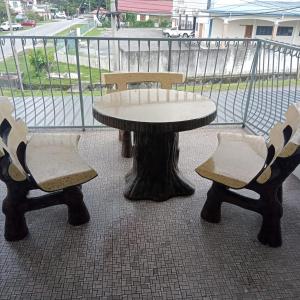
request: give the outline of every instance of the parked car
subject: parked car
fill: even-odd
[[[36,25],[36,21],[34,20],[28,20],[21,22],[21,25],[24,26],[35,27]]]
[[[9,31],[10,29],[10,27],[9,22],[3,22],[0,26],[0,30],[3,31]],[[15,30],[19,30],[23,29],[23,26],[21,24],[17,23],[12,23],[12,29]]]
[[[170,28],[163,30],[163,34],[167,37],[175,37],[173,38],[179,37],[186,38],[190,37],[194,35],[194,31],[192,30],[177,29],[179,28],[177,27],[174,27]]]
[[[66,16],[65,12],[56,12],[55,17],[55,18],[62,19],[66,19],[67,16]]]

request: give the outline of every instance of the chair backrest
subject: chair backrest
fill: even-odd
[[[128,84],[151,82],[160,83],[160,88],[165,89],[171,89],[173,84],[183,83],[185,79],[185,75],[181,73],[169,72],[149,72],[145,73],[141,72],[131,72],[127,73],[119,72],[114,73],[104,73],[102,83],[109,85],[116,85],[115,91],[122,91],[128,89]]]
[[[27,179],[27,174],[22,165],[21,161],[24,160],[25,149],[27,142],[27,128],[25,124],[22,120],[15,120],[12,114],[13,112],[13,108],[9,101],[7,97],[0,97],[0,158],[1,176],[7,176],[11,179],[15,181],[23,181]],[[2,162],[5,160],[5,163]]]
[[[258,176],[257,181],[258,183],[262,184],[266,182],[270,179],[272,175],[272,171],[271,167],[275,162],[277,158],[287,158],[291,156],[299,149],[300,143],[300,102],[290,106],[286,113],[286,119],[284,123],[278,123],[271,129],[270,134],[270,141],[268,147],[269,153],[264,171]]]

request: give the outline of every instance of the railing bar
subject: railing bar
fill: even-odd
[[[51,94],[53,107],[54,119],[54,127],[56,124],[56,120],[55,118],[56,114],[56,110],[55,103],[53,95],[52,82],[50,74],[50,72],[49,68],[47,68],[48,80],[49,78],[50,86]],[[46,61],[48,67],[49,65],[48,54],[46,49],[47,47],[46,48],[47,39],[46,41],[44,37],[43,39],[43,45]]]
[[[150,41],[148,41],[148,68],[147,69],[149,73],[150,70],[150,54],[151,48]]]
[[[11,48],[13,55],[14,65],[17,66],[16,58],[15,55],[19,56],[17,52],[16,54],[13,48],[13,44],[15,44],[15,37],[10,39]],[[25,122],[27,123],[26,103],[25,102],[24,92],[22,88],[21,90],[21,93],[23,101],[25,113]],[[23,87],[23,83],[19,83],[22,85]],[[8,75],[9,77],[9,74]]]
[[[221,87],[223,83],[223,79],[224,77],[225,71],[227,60],[229,49],[230,48],[229,45],[229,43],[227,49],[228,50],[226,50],[224,62],[223,66],[222,73],[220,81],[218,94],[217,99],[217,107],[218,107],[221,90]]]
[[[244,114],[243,121],[243,127],[247,126],[246,125],[248,114],[249,106],[251,98],[252,96],[252,100],[254,97],[254,93],[252,93],[253,86],[253,84],[255,89],[255,80],[257,68],[257,63],[259,55],[261,44],[261,43],[262,42],[258,41],[253,59],[251,70],[251,74],[248,91],[247,100]]]
[[[21,40],[22,49],[25,65],[28,77],[29,85],[32,98],[34,108],[35,108],[35,99],[33,91],[32,80],[31,82],[31,77],[28,66],[27,59],[25,52],[24,44],[26,44],[26,40],[25,38]],[[36,122],[36,110],[34,109],[35,112],[34,111],[35,124]]]
[[[281,92],[282,98],[280,104],[280,121],[282,121],[283,105],[284,93],[284,89],[285,75],[286,59],[286,48],[283,53],[284,53],[283,68],[282,86],[282,94]]]
[[[74,126],[75,122],[75,106],[74,97],[73,86],[71,76],[70,65],[69,60],[68,43],[68,39],[64,39],[64,42],[66,54],[67,65],[68,71],[69,80],[71,93],[72,107],[72,123]]]
[[[254,94],[252,95],[256,95],[256,86],[258,86],[257,89],[257,103],[255,103],[255,99],[254,98],[253,104],[256,104],[256,108],[257,108],[249,117],[250,121],[252,118],[253,122],[256,122],[259,115],[260,115],[262,107],[262,103],[260,100],[260,95],[261,87],[260,89],[261,77],[261,61],[262,51],[261,49],[262,45],[261,43],[260,52],[258,58],[258,68],[257,70],[258,76],[256,76],[256,81],[254,87]],[[259,112],[257,115],[256,119],[255,116],[255,115],[257,111],[258,107],[260,107]],[[253,119],[254,117],[254,121]]]
[[[108,54],[109,62],[108,60],[109,66],[109,72],[111,72],[111,55],[110,51],[111,53],[110,48],[110,40],[108,40]]]
[[[202,79],[202,83],[201,96],[203,93],[204,84],[206,77],[206,73],[208,61],[209,54],[210,52],[210,47],[211,43],[210,41],[205,44],[208,45],[207,48],[207,53],[205,65],[203,78]]]
[[[172,46],[172,40],[169,40],[168,43],[168,65],[167,69],[169,73],[171,70],[171,62],[172,54],[171,56]]]
[[[90,40],[87,40],[88,56],[89,73],[90,85],[90,90],[92,99],[92,103],[94,103],[94,98],[93,91],[94,89],[92,75],[91,67],[90,52]]]
[[[276,87],[276,92],[275,103],[276,101],[275,110],[275,117],[274,121],[277,121],[277,111],[278,105],[277,107],[278,99],[279,83],[280,66],[280,58],[281,54],[279,49],[278,50],[277,70],[277,74]]]
[[[299,61],[300,57],[299,55],[300,53],[297,53],[297,65],[296,72],[295,85],[294,100],[295,103],[296,101],[296,97],[298,84],[299,70],[299,63],[300,63]]]
[[[179,41],[179,48],[178,59],[177,68],[177,72],[179,72],[180,66],[181,55],[182,47],[182,41]]]
[[[130,72],[130,61],[131,53],[130,40],[128,40],[128,72]]]
[[[156,41],[158,42],[158,53],[157,68],[157,72],[159,72],[160,68],[160,41]]]
[[[120,71],[121,65],[121,57],[120,44],[120,40],[118,40],[118,64],[119,70],[117,71]]]
[[[46,122],[46,110],[44,94],[44,89],[42,87],[42,82],[41,77],[39,72],[37,73],[39,80],[39,84],[42,95],[42,98],[44,110],[44,122]],[[37,65],[36,61],[37,61],[36,49],[35,44],[36,44],[36,40],[32,39],[33,51],[34,57],[35,57],[34,61],[36,69],[37,69]]]
[[[140,69],[140,40],[138,40],[138,70],[137,70],[139,73]]]
[[[77,73],[79,92],[80,104],[80,109],[82,125],[82,129],[85,130],[85,121],[84,108],[84,104],[82,87],[81,76],[80,66],[79,49],[79,43],[77,39],[75,42],[76,57],[76,61]]]
[[[163,41],[168,41],[171,39],[169,38],[144,38],[136,37],[138,38],[128,37],[104,37],[105,36],[94,38],[96,37],[85,37],[79,36],[81,37],[72,37],[73,40],[86,40],[90,39],[95,40],[93,39],[102,40],[107,40],[118,41],[116,40],[124,41],[122,40],[128,41],[126,40],[137,41],[139,40],[144,41],[149,41],[147,40],[154,41],[160,40]],[[297,46],[284,43],[280,42],[273,42],[269,40],[267,40],[256,38],[251,39],[239,38],[201,38],[202,41],[240,41],[242,42],[246,40],[249,41],[266,41],[269,43],[274,44],[281,45],[287,48],[294,49],[300,49],[300,46]],[[25,37],[28,39],[35,38],[37,37],[33,35],[29,35]],[[51,39],[54,36],[41,36],[41,38]],[[25,36],[21,36],[15,35],[14,38],[20,39],[24,37]],[[179,41],[183,38],[172,38],[173,41]],[[9,39],[12,37],[10,36],[3,36],[1,38],[5,39]],[[66,37],[62,36],[56,36],[57,39],[63,39]],[[196,41],[199,39],[197,38],[190,38],[191,41]]]
[[[57,68],[59,77],[60,86],[62,87],[62,82],[60,72],[60,67],[58,62],[57,47],[57,41],[54,37],[53,43],[54,41],[54,48],[56,59]],[[65,101],[63,92],[62,88],[60,88],[62,100],[63,112],[63,121],[65,125],[66,116],[65,111]]]
[[[236,99],[238,90],[240,85],[245,63],[245,62],[247,55],[249,47],[250,42],[247,41],[246,44],[245,52],[243,58],[243,60],[240,72],[239,74],[240,74],[235,93],[234,99]],[[244,91],[244,94],[242,98],[241,107],[242,112],[243,110],[244,104],[244,100],[245,92],[247,88],[248,84],[249,76],[248,77],[245,81],[246,83]],[[238,44],[239,46],[239,41]]]
[[[97,40],[97,48],[98,56],[97,54],[98,58],[98,67],[99,73],[100,87],[101,85],[100,89],[100,93],[101,97],[103,94],[102,79],[102,75],[101,62],[100,47],[100,42],[101,41]]]
[[[238,42],[236,49],[233,62],[231,70],[231,72],[229,73],[231,77],[233,76],[235,65],[236,67],[236,62],[239,50],[240,45]],[[226,106],[229,90],[231,86],[231,80],[230,80],[228,85],[227,88],[225,99],[225,104]],[[225,118],[227,118],[227,108],[225,111]],[[233,116],[232,116],[234,120],[234,107],[233,109]],[[230,43],[229,44],[230,46]]]
[[[267,77],[267,81],[266,96],[267,106],[269,102],[268,96],[269,86],[269,82],[270,66],[270,55],[271,51],[270,47],[267,47],[268,55],[267,73],[266,75]],[[269,108],[269,113],[264,124],[265,127],[269,122],[271,116],[272,104],[272,94],[271,92],[271,96]],[[273,84],[272,82],[271,85]]]
[[[7,65],[5,56],[3,50],[3,46],[5,45],[5,41],[4,39],[2,43],[2,39],[0,39],[1,52],[3,60],[6,73],[9,79],[9,73]],[[17,117],[16,110],[16,106],[15,99],[13,91],[13,89],[12,85],[11,80],[8,80],[11,94],[14,106],[14,112],[15,118]]]
[[[182,47],[182,40],[180,40],[179,42],[178,40],[179,48],[178,59],[177,68],[177,72],[179,72],[180,68],[181,55]],[[176,91],[178,88],[178,84],[176,84]],[[185,82],[186,81],[189,79],[185,78]],[[168,64],[168,68],[169,70],[169,66]],[[170,60],[170,55],[169,58]]]
[[[266,44],[264,42],[263,46],[262,55],[262,59],[260,55],[260,63],[262,60],[262,76],[261,73],[261,66],[260,64],[259,70],[261,86],[260,91],[259,91],[261,95],[261,99],[260,104],[261,102],[261,107],[259,115],[260,119],[263,120],[265,116],[266,112],[267,104],[267,100],[264,99],[264,84],[265,66],[265,48]],[[265,101],[265,106],[264,104]],[[256,119],[257,120],[258,116]]]
[[[190,60],[191,44],[191,41],[189,41],[189,42],[188,56],[187,61],[186,76],[185,76],[187,80],[188,77],[189,66]],[[185,87],[184,88],[186,92],[187,85],[187,81],[186,79],[185,81],[185,85],[184,85]]]
[[[288,98],[288,107],[290,103],[291,84],[292,75],[292,71],[293,63],[292,65],[293,60],[293,56],[291,51],[290,56],[290,70],[289,79],[289,83]]]
[[[201,44],[199,41],[199,43],[197,42],[198,49],[197,54],[196,63],[194,77],[193,88],[193,92],[195,92],[196,78],[197,78],[198,68],[200,53],[201,48]],[[218,108],[218,105],[217,106]]]
[[[217,50],[215,62],[214,67],[213,74],[213,78],[214,78],[216,74],[216,69],[218,61],[220,48],[221,43],[217,42],[216,41]],[[214,84],[214,79],[213,79],[211,85],[210,94],[209,92],[209,97],[211,97],[212,92]]]

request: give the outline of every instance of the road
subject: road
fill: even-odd
[[[14,32],[14,35],[23,37],[30,36],[37,36],[35,37],[44,36],[52,36],[61,31],[75,24],[83,23],[85,21],[81,19],[75,19],[73,20],[60,20],[56,22],[53,22],[38,26],[31,29],[17,32]],[[12,56],[12,52],[11,45],[9,40],[3,39],[2,40],[0,35],[0,40],[1,38],[2,42],[0,45],[0,61],[4,60],[3,59],[3,54],[5,58],[11,56]],[[16,48],[17,52],[19,52],[23,50],[22,44],[21,44],[20,40],[16,40]],[[33,41],[29,40],[29,47],[32,48],[32,42]],[[4,43],[4,45],[1,44]]]

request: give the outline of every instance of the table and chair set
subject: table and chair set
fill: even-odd
[[[93,108],[94,118],[103,124],[119,130],[119,138],[122,143],[122,157],[133,157],[132,168],[125,177],[124,196],[130,200],[145,200],[164,201],[172,197],[189,196],[195,192],[194,186],[183,176],[178,167],[179,153],[179,133],[208,125],[215,119],[217,112],[215,103],[210,99],[199,94],[171,89],[173,84],[184,83],[184,74],[176,73],[108,73],[103,75],[103,82],[107,85],[108,93],[95,100]],[[13,118],[13,108],[8,98],[0,97],[0,180],[6,184],[7,196],[3,201],[2,210],[6,217],[5,222],[4,235],[7,241],[21,240],[29,233],[25,217],[26,212],[54,205],[65,204],[68,208],[68,223],[75,226],[88,222],[90,218],[88,210],[83,201],[81,185],[96,177],[98,173],[82,159],[77,150],[80,135],[35,133],[29,138],[26,125],[22,120]],[[199,175],[212,181],[201,215],[207,222],[220,223],[222,202],[227,202],[258,213],[262,215],[262,223],[258,238],[261,243],[274,247],[282,245],[280,222],[283,212],[282,184],[300,163],[300,102],[290,106],[286,113],[286,122],[276,124],[270,132],[270,138],[267,143],[263,137],[248,134],[226,133],[218,133],[218,147],[208,160],[195,169]],[[157,83],[157,88],[128,89],[130,85],[141,83]],[[253,199],[236,192],[242,189],[253,190],[259,195],[259,199]],[[38,197],[29,197],[29,190],[39,189],[47,193]]]

